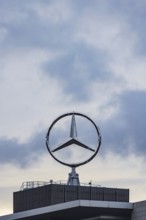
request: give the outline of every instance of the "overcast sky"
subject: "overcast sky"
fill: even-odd
[[[99,127],[102,135],[102,144],[98,156],[90,163],[77,169],[81,182],[91,181],[96,184],[109,187],[130,188],[130,201],[136,201],[146,199],[146,174],[145,170],[146,162],[146,46],[146,1],[140,0],[35,0],[0,0],[0,7],[0,215],[12,213],[12,193],[19,190],[22,182],[26,181],[41,180],[48,181],[52,178],[54,181],[67,179],[70,169],[59,164],[48,154],[45,144],[45,138],[48,128],[54,119],[63,113],[75,111],[85,114],[92,118]]]

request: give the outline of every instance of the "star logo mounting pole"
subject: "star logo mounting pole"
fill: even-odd
[[[71,173],[69,173],[69,175],[67,183],[69,185],[80,185],[79,176],[76,172],[76,167],[83,165],[91,161],[97,154],[99,150],[101,143],[101,136],[99,130],[99,129],[93,121],[87,116],[83,114],[75,112],[71,113],[69,113],[59,116],[51,125],[48,131],[46,138],[46,145],[49,152],[54,159],[60,163],[67,166],[71,167]],[[71,121],[69,138],[61,144],[60,144],[52,149],[52,147],[50,144],[50,139],[51,131],[56,123],[60,120],[64,118],[64,117],[68,117],[69,116],[71,117]],[[97,141],[94,148],[87,145],[89,145],[90,144],[86,144],[78,138],[76,122],[76,120],[75,116],[81,117],[87,120],[91,123],[95,130],[96,131]],[[74,147],[74,145],[80,147],[78,148],[82,148],[85,152],[87,151],[91,152],[89,158],[82,161],[70,163],[71,162],[66,162],[56,156],[56,152],[58,156],[60,151],[65,152],[65,149],[68,149],[69,145],[70,147],[71,145]],[[77,149],[76,148],[72,148],[75,149]]]

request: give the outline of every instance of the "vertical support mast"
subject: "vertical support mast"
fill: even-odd
[[[67,184],[69,185],[73,185],[74,186],[80,185],[79,176],[76,172],[75,167],[72,167],[71,173],[69,173],[68,180]]]

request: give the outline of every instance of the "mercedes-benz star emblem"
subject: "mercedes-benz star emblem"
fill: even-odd
[[[53,122],[48,130],[46,138],[46,145],[49,152],[53,158],[62,164],[68,166],[73,167],[77,167],[89,162],[90,161],[95,157],[99,150],[101,143],[101,136],[99,130],[99,129],[93,121],[87,116],[83,114],[75,112],[70,112],[72,113],[67,113],[60,116]],[[55,147],[51,142],[51,136],[53,132],[52,131],[55,127],[57,123],[66,118],[70,119],[70,127],[68,132],[64,129],[67,134],[68,133],[69,138],[67,138],[67,140],[62,137],[63,140],[63,143],[55,144]],[[77,129],[76,118],[82,118],[89,122],[91,127],[92,124],[92,130],[88,129],[88,133],[84,134],[84,139],[88,137],[88,136],[92,137],[93,129],[94,127],[94,132],[96,135],[96,139],[94,145],[89,142],[93,140],[91,140],[86,143],[85,140],[81,140],[78,134]],[[58,130],[60,129],[60,133],[62,133],[63,137],[64,134],[62,130],[65,125],[61,125],[63,126],[55,130],[59,131]],[[81,127],[83,131],[84,131],[87,126],[82,123],[82,126],[79,126],[81,131]],[[56,134],[58,133],[56,132],[54,136],[55,141],[60,135],[61,134]],[[80,153],[79,159],[76,161],[77,156],[78,158],[78,153]],[[80,148],[84,149],[85,153],[80,149],[78,148]],[[71,160],[74,154],[74,161]],[[59,139],[60,143],[62,140]],[[77,153],[74,152],[77,151]],[[72,148],[70,147],[73,146]]]

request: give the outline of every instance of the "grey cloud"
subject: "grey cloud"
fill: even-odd
[[[90,48],[82,42],[75,42],[73,36],[74,38],[76,24],[83,11],[87,13],[91,3],[85,0],[84,3],[71,1],[69,3],[73,10],[73,14],[68,22],[68,19],[63,23],[56,23],[41,21],[33,9],[28,7],[35,2],[30,0],[16,1],[6,0],[0,2],[0,7],[4,14],[7,12],[8,17],[1,21],[1,25],[9,29],[9,34],[5,40],[5,43],[0,47],[5,49],[10,46],[13,47],[39,47],[47,49],[52,49],[56,51],[64,50],[66,55],[63,55],[54,61],[45,63],[43,67],[45,72],[56,78],[65,82],[65,92],[73,95],[74,98],[79,101],[84,100],[86,101],[91,97],[87,90],[90,83],[95,81],[102,82],[102,81],[107,82],[114,79],[112,73],[107,72],[105,64],[106,60],[106,54],[93,48]],[[120,152],[127,152],[127,148],[132,140],[134,144],[132,149],[140,153],[145,152],[145,146],[146,142],[145,137],[145,132],[146,128],[145,124],[145,93],[139,92],[127,92],[118,99],[121,104],[119,114],[102,124],[101,121],[101,129],[103,132],[103,143],[102,149],[106,151],[109,149]],[[99,1],[92,1],[95,7],[90,8],[97,13],[102,11],[106,11],[116,13],[121,13],[123,19],[126,15],[127,22],[131,22],[131,27],[135,28],[140,31],[142,42],[145,37],[145,25],[143,21],[145,20],[145,3],[133,1],[132,6],[130,1],[121,1],[113,0],[111,1]],[[3,162],[11,161],[23,165],[29,160],[29,155],[33,154],[33,152],[43,152],[41,144],[44,144],[43,132],[34,137],[25,144],[21,144],[15,139],[9,140],[5,138],[0,138],[0,146],[1,152],[0,157],[0,161]],[[36,1],[40,3],[50,4],[54,1]],[[19,11],[23,14],[20,22],[19,17],[21,13],[15,13]],[[138,46],[144,48],[144,43]],[[138,16],[135,16],[136,12]]]
[[[1,22],[0,25],[8,29],[9,34],[6,39],[5,49],[10,46],[20,47],[39,47],[47,49],[53,49],[57,50],[57,48],[64,48],[67,43],[72,37],[73,32],[74,28],[72,28],[71,23],[75,21],[76,17],[75,15],[72,21],[68,19],[62,22],[57,23],[51,22],[54,20],[53,15],[51,19],[43,19],[41,20],[36,11],[34,6],[39,5],[41,11],[43,8],[48,7],[52,5],[58,1],[48,1],[44,0],[40,1],[22,1],[21,2],[16,0],[15,2],[8,1],[0,2],[0,14],[1,14],[0,18]]]
[[[118,153],[123,156],[132,153],[133,153],[145,156],[146,152],[146,137],[145,133],[146,129],[146,92],[126,91],[123,95],[119,96],[120,109],[118,113],[110,119],[105,121],[104,122],[100,121],[99,126],[101,130],[102,140],[102,144],[100,150],[100,155],[103,156],[109,151]],[[45,144],[45,138],[46,132],[42,131],[42,132],[36,134],[25,143],[21,144],[15,139],[0,138],[0,148],[1,152],[0,157],[0,163],[13,163],[23,167],[28,166],[32,158],[37,159],[42,154],[48,153]],[[61,129],[57,127],[53,137],[56,142],[56,133],[60,135],[57,136],[57,140],[62,141],[62,137],[66,138],[69,136],[69,132]],[[86,139],[83,133],[86,132],[86,128],[81,126],[83,125],[77,124],[78,132],[79,136]],[[90,134],[88,137],[88,141],[93,141],[94,136]],[[64,159],[65,158],[71,155],[64,155]]]
[[[95,82],[96,81],[101,82],[105,80],[109,81],[109,77],[113,77],[111,73],[107,72],[108,71],[104,68],[105,58],[106,60],[106,55],[99,51],[92,49],[89,48],[84,44],[73,43],[75,44],[69,46],[71,47],[66,51],[66,55],[60,57],[54,61],[49,62],[44,65],[44,69],[46,73],[46,74],[50,74],[57,78],[57,79],[61,81],[63,80],[65,83],[64,91],[72,95],[76,100],[86,100],[90,98],[90,95],[87,89],[91,82]]]
[[[11,139],[5,138],[7,137],[0,138],[0,164],[14,164],[23,168],[29,166],[33,161],[38,159],[45,154],[48,154],[48,160],[50,156],[47,150],[45,142],[46,140],[46,131],[42,131],[38,133],[36,133],[25,143],[21,143],[16,139],[15,138]],[[51,130],[50,137],[50,142],[49,142],[51,146],[55,146],[67,140],[70,134],[70,128],[71,118],[69,118],[69,120],[67,124],[67,129],[64,129],[56,127]],[[89,135],[87,139],[86,135],[88,131],[88,128],[84,127],[82,123],[81,124],[77,124],[78,134],[80,138],[85,140],[87,144],[88,143],[95,144],[93,140],[94,138],[95,140],[95,133]],[[61,157],[65,160],[71,157],[71,153],[70,151],[66,151],[66,153]]]
[[[51,1],[41,0],[43,1],[22,0],[21,3],[18,0],[14,1],[7,0],[0,2],[1,25],[6,27],[9,31],[9,35],[6,40],[6,45],[26,47],[32,47],[34,46],[44,48],[63,48],[68,49],[71,45],[71,41],[73,44],[73,38],[76,33],[76,25],[84,13],[88,16],[88,9],[95,13],[101,14],[108,13],[115,13],[122,14],[120,15],[128,20],[126,21],[131,23],[131,27],[135,28],[137,30],[141,30],[140,34],[145,40],[145,23],[143,22],[145,19],[145,3],[133,1],[132,7],[129,1],[118,1],[113,0],[108,2],[109,1],[92,1],[92,4],[87,1],[82,2],[82,1],[75,2],[73,1],[67,1],[66,4],[70,8],[71,14],[65,21],[57,23],[52,23],[53,18],[48,20],[41,20],[35,10],[35,4],[44,5],[47,7],[55,2],[60,2],[58,1]],[[78,45],[72,45],[72,46],[78,47]],[[134,15],[137,14],[137,16]]]
[[[41,155],[47,152],[45,145],[45,133],[43,132],[40,133],[37,133],[32,137],[25,143],[18,143],[20,142],[16,139],[15,138],[11,139],[5,138],[7,137],[0,138],[0,163],[3,164],[10,163],[15,164],[22,167],[27,167],[30,163],[33,157],[33,160],[37,160],[40,156]]]
[[[128,91],[120,97],[119,98],[120,108],[119,112],[116,116],[111,119],[107,121],[102,125],[103,137],[103,151],[115,151],[120,153],[118,154],[127,154],[131,152],[133,152],[144,156],[146,152],[146,137],[145,133],[146,129],[146,110],[145,112],[146,106],[146,93],[144,92]]]
[[[146,53],[145,41],[146,35],[145,17],[146,17],[145,13],[146,7],[146,2],[141,0],[139,1],[134,0],[132,1],[122,0],[124,1],[120,1],[112,0],[114,1],[109,1],[107,5],[107,10],[115,14],[117,13],[119,15],[127,22],[132,32],[135,32],[135,34],[137,38],[137,45],[136,52],[140,55],[145,55]],[[104,1],[103,0],[103,5],[106,5]]]

